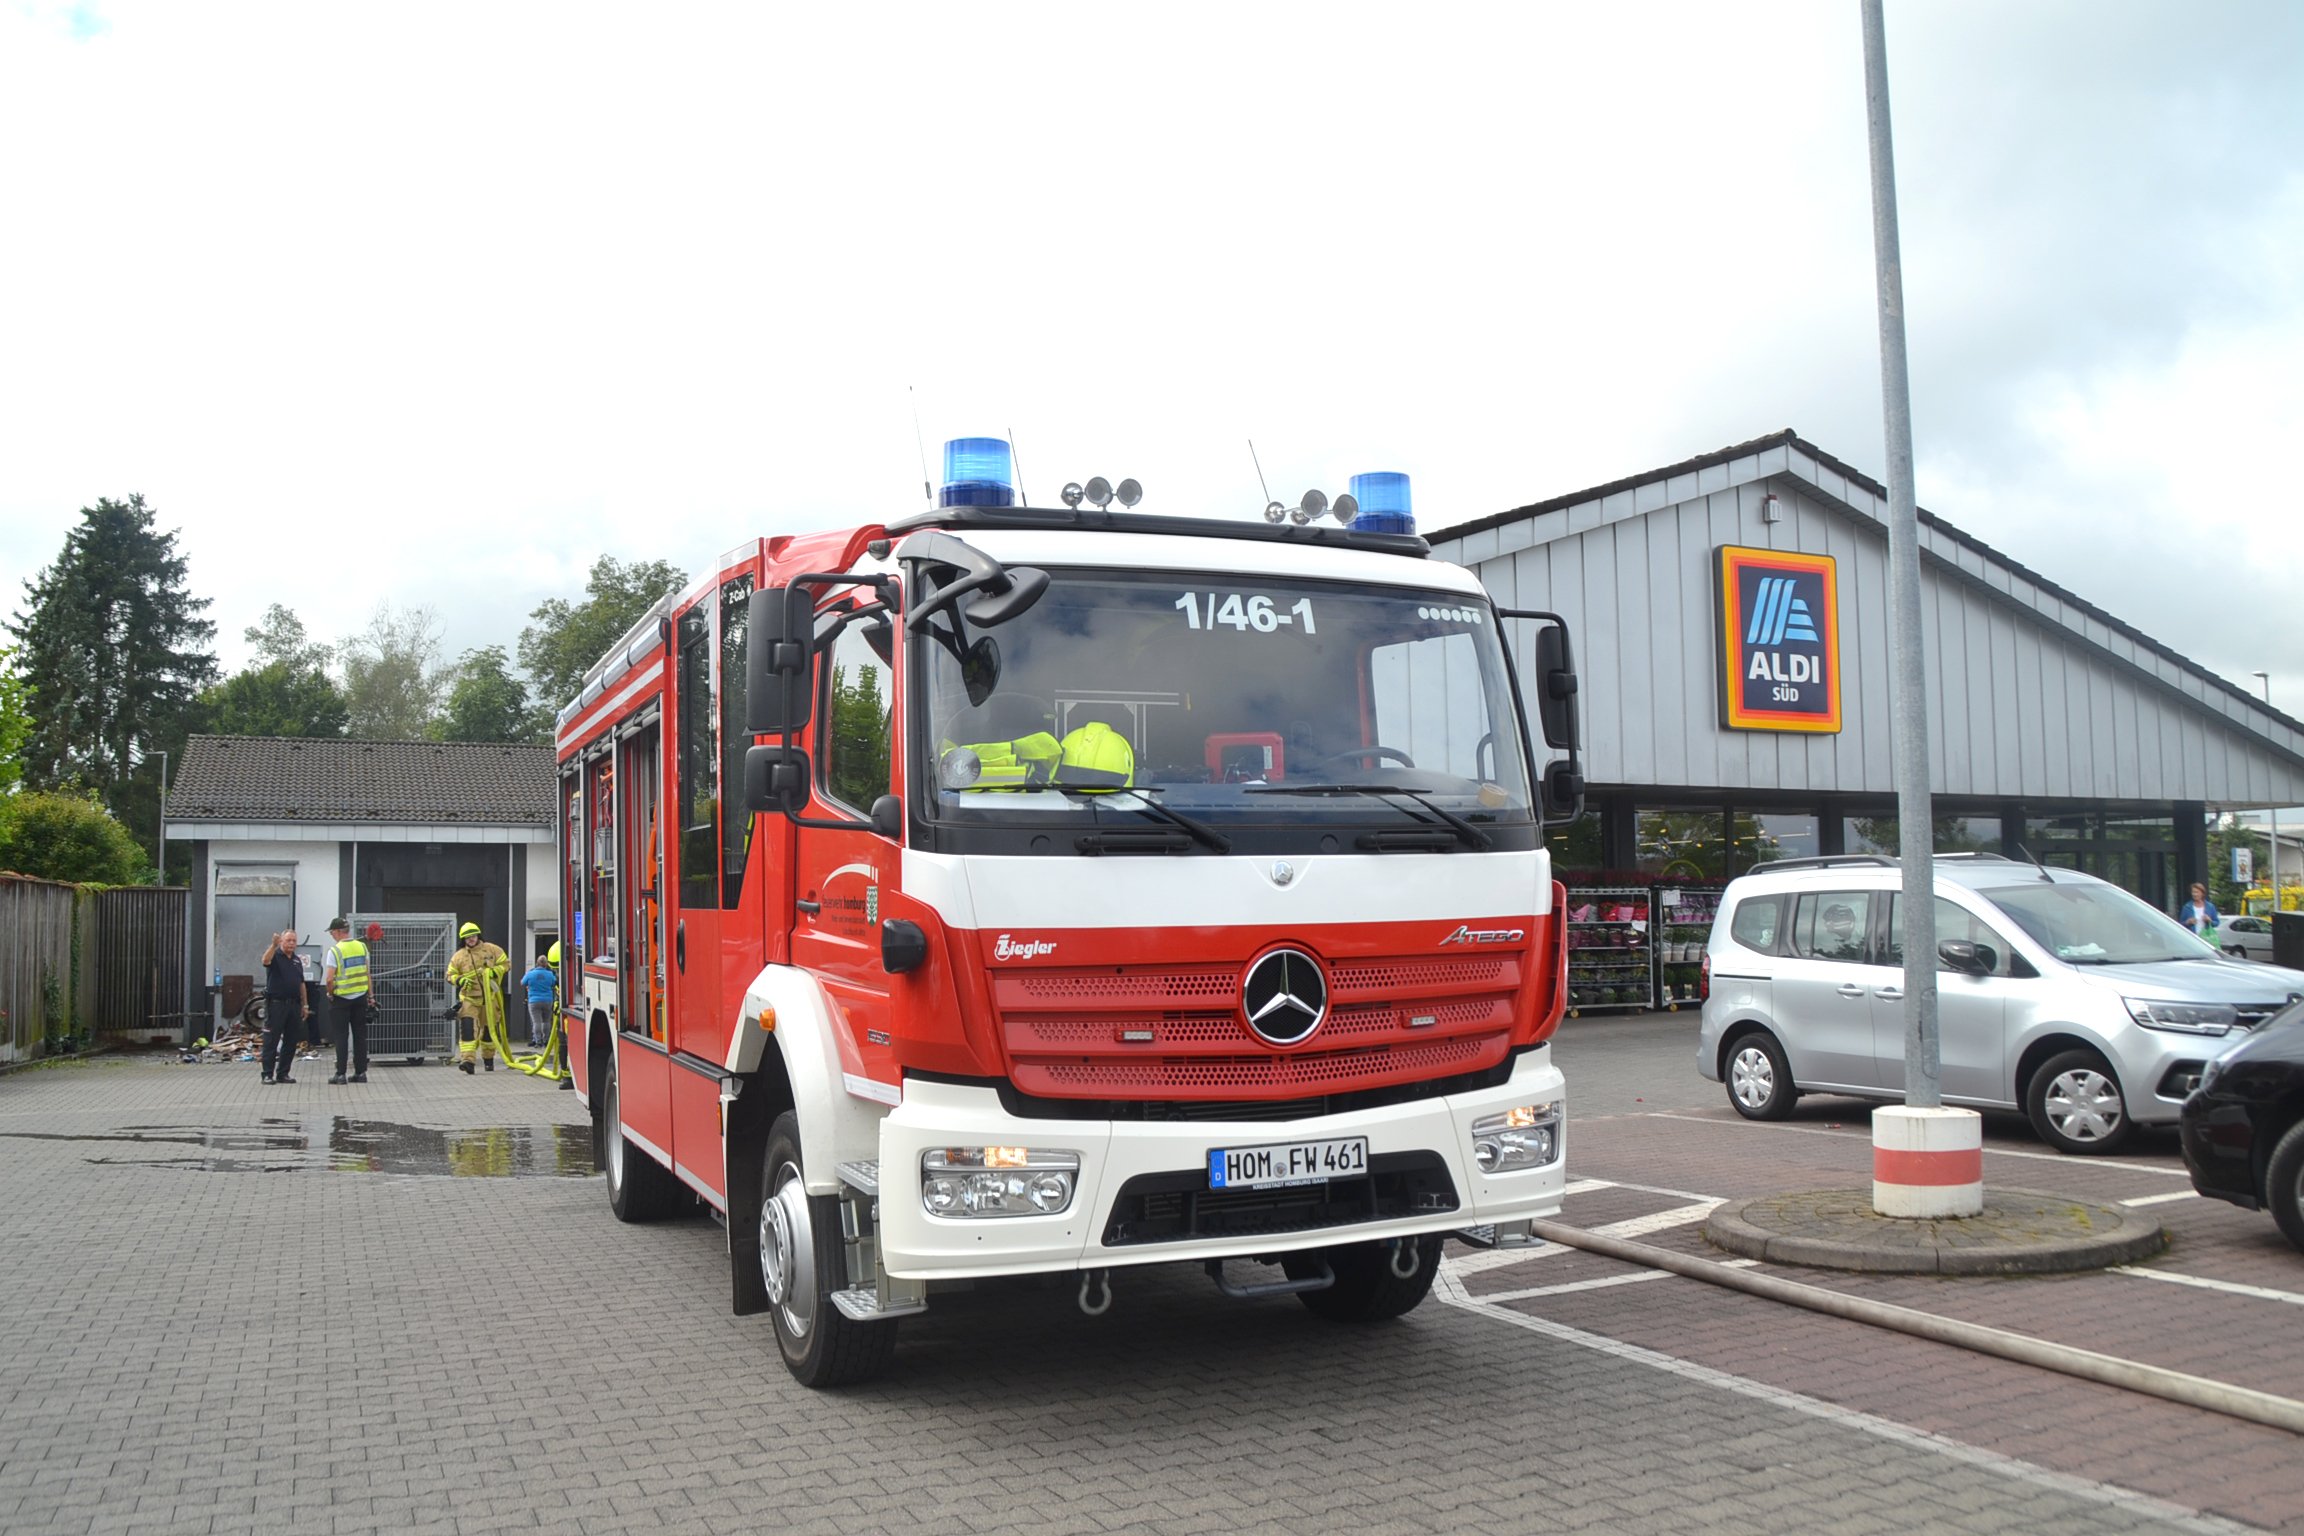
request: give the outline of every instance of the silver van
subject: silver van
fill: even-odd
[[[2106,1153],[2126,1141],[2137,1124],[2171,1124],[2206,1063],[2235,1038],[2304,994],[2304,973],[2226,956],[2128,892],[2095,877],[1986,855],[1938,855],[1935,864],[1941,1090],[1946,1105],[2022,1110],[2049,1144],[2072,1153]],[[1725,1083],[1731,1104],[1748,1119],[1781,1119],[1803,1091],[1901,1099],[1905,1057],[1899,861],[1869,854],[1786,860],[1758,867],[1728,885],[1710,936],[1697,1065],[1704,1078]]]

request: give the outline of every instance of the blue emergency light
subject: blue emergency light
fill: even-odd
[[[1359,507],[1350,527],[1358,532],[1414,534],[1416,527],[1412,511],[1410,476],[1395,472],[1373,472],[1351,476],[1350,491]]]
[[[1010,444],[1002,438],[968,437],[948,440],[944,446],[944,483],[938,496],[939,506],[1008,507],[1016,505]]]

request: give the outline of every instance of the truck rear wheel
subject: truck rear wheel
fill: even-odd
[[[805,1386],[823,1388],[864,1381],[883,1371],[892,1359],[896,1325],[893,1319],[859,1323],[840,1312],[832,1294],[845,1285],[844,1240],[837,1196],[811,1196],[806,1192],[797,1118],[788,1111],[774,1121],[765,1146],[759,1226],[759,1250],[762,1278],[781,1354],[792,1375]]]
[[[605,1153],[605,1171],[611,1209],[621,1221],[638,1223],[660,1219],[675,1210],[683,1191],[671,1174],[646,1153],[632,1144],[623,1132],[620,1112],[621,1102],[613,1044],[605,1058],[605,1072],[597,1102],[601,1118],[601,1144]]]
[[[1300,1301],[1314,1315],[1333,1322],[1364,1324],[1396,1319],[1418,1307],[1434,1283],[1444,1237],[1436,1234],[1408,1240],[1404,1251],[1414,1257],[1414,1272],[1404,1277],[1395,1272],[1393,1245],[1382,1241],[1358,1243],[1283,1258],[1283,1269],[1290,1279],[1305,1279],[1317,1274],[1323,1257],[1334,1273],[1334,1284],[1324,1289],[1297,1293]]]

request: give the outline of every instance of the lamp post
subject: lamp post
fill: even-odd
[[[2281,889],[2279,871],[2278,821],[2276,805],[2269,810],[2270,828],[2270,877],[2272,898],[2271,907],[2273,914],[2281,911]],[[2270,709],[2269,677],[2267,672],[2260,670],[2251,673],[2260,681],[2266,705]]]
[[[160,766],[159,796],[157,802],[156,869],[161,884],[165,885],[165,858],[166,820],[165,803],[169,754],[162,750],[159,754]]]

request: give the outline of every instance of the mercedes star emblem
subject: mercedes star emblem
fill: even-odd
[[[1324,1019],[1328,998],[1325,977],[1316,959],[1301,950],[1286,948],[1270,951],[1251,964],[1242,984],[1242,1013],[1249,1027],[1256,1035],[1274,1045],[1292,1045],[1308,1038]]]

